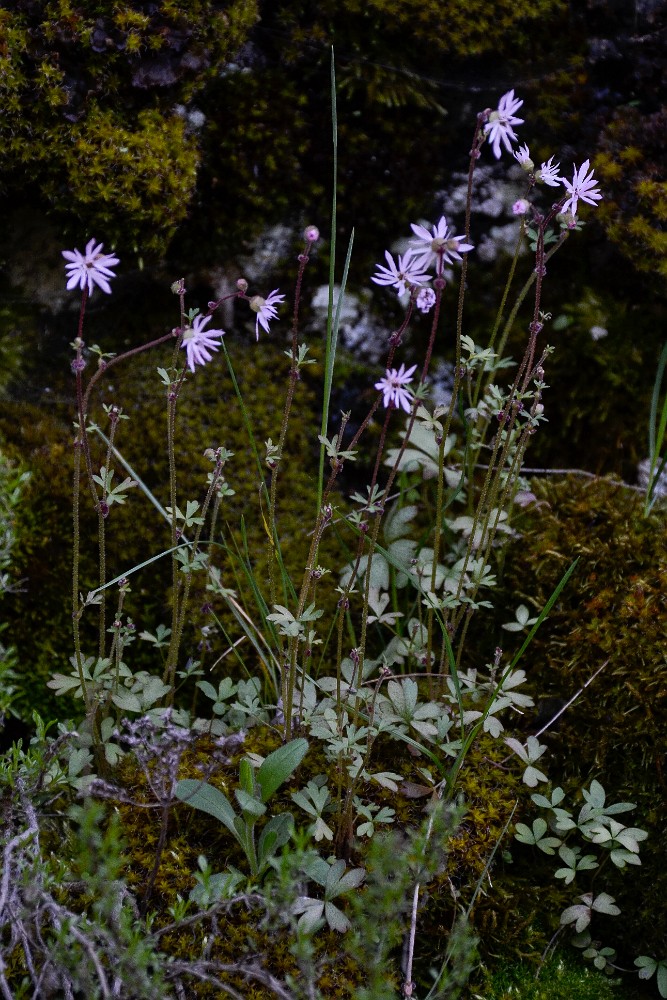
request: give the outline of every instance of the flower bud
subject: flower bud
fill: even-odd
[[[315,226],[311,225],[306,227],[303,233],[304,239],[309,243],[315,243],[320,237],[319,229]]]
[[[244,278],[239,278],[236,283],[236,287],[241,294],[246,294],[248,287],[248,281]]]

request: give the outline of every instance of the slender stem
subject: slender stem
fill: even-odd
[[[276,602],[276,585],[275,581],[276,557],[274,535],[277,531],[276,516],[278,475],[288,428],[289,420],[297,383],[300,379],[298,363],[298,332],[299,310],[303,277],[309,257],[308,252],[299,255],[299,267],[295,290],[292,330],[291,361],[288,384],[288,388],[282,420],[275,464],[272,468],[269,495],[269,529],[270,533],[268,557],[270,606],[274,606]]]
[[[167,415],[169,481],[171,516],[171,547],[175,550],[179,535],[177,524],[175,443],[175,428],[176,408],[179,394],[184,382],[186,369],[184,365],[177,383],[170,383],[167,392],[168,407]],[[170,643],[162,682],[169,685],[171,690],[167,700],[170,705],[173,701],[179,640],[178,630],[179,612],[179,564],[174,550],[172,557],[172,614]],[[182,281],[179,290],[180,316],[181,329],[185,327],[185,287]],[[178,347],[174,347],[174,356]]]
[[[73,558],[72,581],[72,618],[76,665],[87,714],[90,709],[88,690],[84,676],[80,634],[80,618],[82,611],[79,606],[80,531],[80,498],[81,458],[85,428],[82,404],[82,370],[83,366],[82,351],[83,343],[82,338],[83,326],[88,289],[84,287],[81,301],[74,367],[75,371],[78,418],[78,427],[74,442],[73,514]]]

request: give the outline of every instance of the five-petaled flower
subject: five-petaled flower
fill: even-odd
[[[488,123],[484,127],[485,134],[491,143],[495,157],[500,159],[501,153],[501,141],[507,151],[511,152],[511,141],[516,141],[517,137],[513,130],[512,126],[522,124],[525,120],[515,117],[515,112],[523,105],[523,100],[519,100],[514,97],[514,89],[501,96],[497,110],[490,112]]]
[[[258,295],[253,296],[250,300],[249,304],[251,309],[257,313],[256,326],[256,339],[259,340],[259,326],[268,334],[270,321],[276,319],[278,315],[276,306],[284,301],[285,295],[279,294],[277,288],[268,295],[266,299]]]
[[[411,243],[411,247],[416,255],[415,266],[422,268],[429,268],[435,261],[438,273],[443,269],[439,261],[446,262],[462,261],[461,253],[473,250],[474,246],[464,242],[465,236],[453,236],[447,225],[446,219],[443,215],[438,223],[431,227],[431,232],[422,225],[411,224],[412,232],[419,238]]]
[[[402,363],[399,369],[386,369],[386,376],[375,384],[375,388],[383,392],[383,403],[385,407],[400,407],[409,413],[412,405],[412,392],[407,388],[418,365],[411,366],[407,371]]]
[[[578,170],[575,165],[572,183],[563,178],[562,183],[568,191],[569,195],[561,210],[562,214],[571,213],[576,216],[579,199],[588,204],[595,206],[597,201],[602,198],[592,168],[589,172],[590,162],[587,158]]]
[[[560,168],[560,163],[553,163],[554,158],[552,155],[548,161],[542,163],[535,176],[537,181],[552,187],[556,187],[564,183],[563,178],[557,173]]]
[[[378,284],[396,288],[398,296],[404,295],[408,291],[410,286],[422,286],[429,280],[429,275],[422,271],[422,261],[416,258],[413,250],[409,249],[404,254],[398,256],[398,263],[395,262],[389,251],[385,251],[385,257],[389,267],[377,264],[378,273],[372,277],[372,281]]]
[[[112,255],[103,253],[103,244],[96,245],[95,239],[91,239],[86,246],[84,255],[77,249],[70,251],[62,251],[63,257],[69,262],[65,266],[67,277],[67,289],[71,290],[78,285],[83,290],[87,285],[88,295],[92,294],[94,285],[98,285],[107,295],[112,291],[107,279],[117,277],[111,269],[119,263],[119,259]]]
[[[525,144],[512,154],[523,169],[530,173],[534,168],[534,164],[530,156],[529,147]]]
[[[191,327],[186,328],[183,332],[181,347],[186,349],[187,361],[190,370],[194,373],[196,364],[203,365],[212,360],[212,356],[209,352],[218,350],[220,339],[224,334],[224,330],[205,330],[204,328],[210,321],[212,317],[208,316],[197,315],[194,319]]]

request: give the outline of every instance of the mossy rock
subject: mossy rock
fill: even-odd
[[[549,744],[549,775],[566,788],[588,786],[594,777],[602,784],[610,801],[630,801],[638,805],[627,822],[648,831],[650,837],[641,853],[642,865],[631,870],[605,869],[605,885],[623,911],[622,924],[611,918],[605,927],[626,964],[639,954],[662,953],[667,935],[667,885],[661,844],[667,816],[664,764],[667,747],[667,540],[664,508],[656,509],[648,519],[643,517],[644,496],[618,480],[574,477],[532,483],[538,502],[521,526],[522,538],[508,549],[504,583],[509,600],[505,614],[521,599],[539,611],[572,561],[579,558],[577,569],[522,659],[543,723],[580,690],[581,695],[541,739]]]
[[[183,107],[220,70],[246,39],[259,14],[255,0],[231,0],[227,3],[199,2],[184,5],[165,0],[147,12],[131,3],[117,3],[111,8],[91,2],[75,4],[62,0],[37,5],[23,0],[0,12],[0,90],[4,111],[1,128],[0,191],[10,185],[13,199],[19,187],[29,199],[34,189],[61,217],[86,219],[86,227],[103,229],[107,240],[133,245],[142,253],[163,252],[186,213],[194,191],[199,155],[197,131],[188,124]]]

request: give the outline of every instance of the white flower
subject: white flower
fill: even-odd
[[[564,179],[562,183],[568,191],[570,196],[565,202],[561,210],[561,215],[571,212],[573,216],[576,215],[579,199],[588,204],[595,206],[596,202],[603,197],[596,186],[597,182],[594,178],[592,169],[587,173],[591,162],[587,159],[578,170],[575,165],[572,183]]]
[[[554,157],[552,155],[548,161],[542,163],[535,176],[537,181],[552,187],[556,187],[565,182],[558,172],[560,168],[560,163],[553,164]]]
[[[67,289],[71,290],[78,285],[82,290],[87,286],[89,295],[92,294],[95,283],[105,292],[109,294],[111,289],[107,279],[116,277],[111,268],[119,263],[119,259],[112,255],[102,253],[103,244],[95,245],[95,240],[91,239],[86,246],[84,255],[76,249],[62,252],[63,257],[70,262],[65,265],[67,277]]]
[[[488,123],[484,127],[485,134],[492,144],[494,156],[500,159],[501,151],[500,147],[501,141],[508,152],[512,152],[510,140],[516,141],[517,137],[514,132],[512,126],[522,124],[525,120],[515,117],[515,112],[522,106],[523,100],[514,99],[514,90],[509,90],[500,100],[497,110],[491,112]]]
[[[196,364],[203,365],[212,360],[211,350],[217,351],[219,347],[219,338],[225,335],[223,330],[205,330],[204,328],[211,320],[211,316],[198,315],[194,319],[192,326],[185,329],[183,333],[181,347],[186,349],[188,367],[194,373]]]
[[[405,254],[398,256],[398,263],[396,264],[391,254],[385,250],[385,257],[389,266],[377,265],[378,273],[372,277],[372,281],[378,284],[396,288],[398,296],[404,295],[411,285],[423,286],[429,279],[429,275],[421,272],[422,261],[415,259],[414,250],[408,249]]]
[[[432,288],[424,288],[417,294],[416,302],[417,308],[424,313],[428,313],[436,302],[436,295]]]
[[[524,215],[528,212],[530,207],[530,203],[525,199],[519,199],[512,205],[512,211],[514,215],[520,216]]]
[[[384,396],[383,401],[384,406],[402,407],[406,412],[410,412],[412,401],[412,392],[405,387],[411,382],[417,365],[411,366],[407,371],[402,363],[399,369],[386,369],[386,376],[375,384],[375,388],[383,392]]]
[[[283,302],[285,298],[283,294],[278,294],[278,289],[274,289],[266,299],[257,295],[252,298],[249,303],[251,309],[257,313],[256,328],[256,339],[259,340],[259,326],[261,326],[265,332],[269,333],[269,322],[277,318],[277,312],[276,305]]]
[[[416,265],[422,268],[427,268],[440,260],[451,263],[462,260],[461,253],[474,249],[474,246],[461,242],[466,238],[462,236],[454,237],[448,227],[444,216],[442,216],[437,225],[433,225],[431,232],[422,225],[411,224],[411,228],[418,239],[412,242],[411,246],[417,256]]]
[[[525,144],[513,153],[514,156],[523,169],[530,173],[534,168],[534,163],[530,157],[530,153],[527,144]]]

